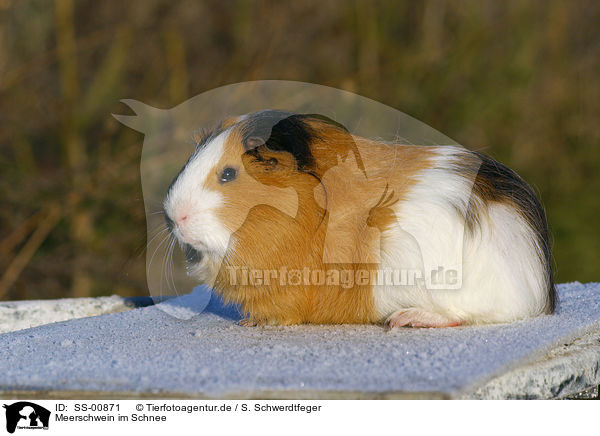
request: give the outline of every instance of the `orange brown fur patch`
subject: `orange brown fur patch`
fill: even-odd
[[[300,171],[293,156],[285,151],[273,151],[262,145],[250,153],[243,149],[241,127],[234,124],[227,140],[224,154],[215,170],[215,177],[209,177],[207,187],[223,194],[224,206],[217,212],[220,220],[233,232],[229,248],[217,275],[215,287],[226,300],[241,304],[243,311],[250,315],[249,322],[286,324],[309,323],[376,323],[371,283],[347,286],[327,284],[282,283],[280,276],[266,283],[265,277],[252,284],[241,284],[239,276],[232,284],[232,272],[247,268],[263,272],[288,270],[309,271],[346,271],[356,277],[359,271],[376,272],[378,265],[380,235],[397,219],[390,209],[390,202],[402,201],[420,171],[430,165],[429,152],[422,147],[392,146],[355,137],[340,129],[316,119],[308,122],[315,135],[309,147],[316,164]],[[217,175],[225,165],[238,169],[238,179],[228,185],[219,185]],[[383,192],[393,196],[380,201]],[[392,168],[389,162],[398,162]]]

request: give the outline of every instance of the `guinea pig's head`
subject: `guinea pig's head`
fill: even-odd
[[[298,205],[298,187],[302,185],[311,189],[318,184],[323,172],[336,163],[340,140],[331,145],[324,145],[325,129],[342,130],[350,137],[343,127],[324,117],[268,110],[228,119],[198,139],[195,151],[169,187],[163,206],[168,227],[185,249],[188,262],[197,263],[205,256],[215,260],[221,259],[232,244],[231,237],[242,225],[251,209],[259,205],[270,205],[291,216],[295,216]],[[336,156],[331,158],[331,149]]]

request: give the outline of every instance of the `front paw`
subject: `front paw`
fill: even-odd
[[[251,318],[244,318],[238,322],[238,325],[246,327],[255,327],[259,325],[259,323]]]

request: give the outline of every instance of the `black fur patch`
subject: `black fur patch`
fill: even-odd
[[[166,210],[163,209],[163,212],[165,219],[166,224],[168,229],[170,233],[172,233],[174,228],[174,224],[173,220],[169,217],[166,211]]]
[[[553,275],[551,249],[547,222],[544,210],[533,190],[522,178],[511,169],[489,157],[475,152],[470,152],[473,157],[481,161],[473,184],[473,194],[485,203],[494,201],[501,202],[512,202],[521,214],[536,233],[537,241],[542,252],[542,261],[545,267],[548,286],[549,302],[548,313],[552,313],[556,306],[556,293]],[[471,201],[467,217],[467,224],[472,227],[479,221],[479,213],[476,209],[478,205],[473,201]]]
[[[184,249],[186,260],[190,263],[198,263],[202,261],[203,256],[201,252],[195,249],[191,246],[187,244],[184,245]]]
[[[270,110],[266,110],[250,115],[248,119],[244,122],[242,130],[242,139],[245,149],[248,150],[255,148],[255,145],[250,145],[250,138],[258,138],[270,149],[274,151],[286,151],[293,155],[297,163],[300,170],[307,170],[315,166],[315,161],[310,149],[310,144],[317,135],[305,121],[307,116],[282,111]]]

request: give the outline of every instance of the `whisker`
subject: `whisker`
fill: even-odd
[[[176,241],[175,238],[171,238],[170,246],[167,257],[167,277],[168,279],[170,274],[170,280],[172,287],[172,291],[177,295],[179,295],[176,285],[174,276],[174,272],[173,253]]]
[[[166,241],[169,236],[169,234],[165,235],[161,241],[157,246],[154,251],[148,264],[149,267],[152,263],[155,256],[157,252],[165,241]]]
[[[168,230],[165,226],[161,231],[154,235],[156,236],[152,237],[150,241],[148,241],[147,245],[149,246],[155,239],[167,230]]]
[[[170,235],[171,234],[166,234],[161,241],[157,246],[154,251],[147,265],[147,269],[148,271],[152,268],[152,264],[156,255],[158,251],[159,250]],[[159,291],[161,297],[162,295],[162,280],[161,278],[161,283],[159,284],[160,288]]]
[[[169,288],[169,283],[168,281],[166,267],[169,248],[171,241],[171,234],[169,234],[167,238],[168,242],[167,241],[167,246],[163,255],[163,257],[161,267],[160,284],[161,290],[161,294],[162,296],[163,283],[163,279],[164,277],[164,282],[166,286],[165,290],[165,294],[169,294],[170,289]]]

